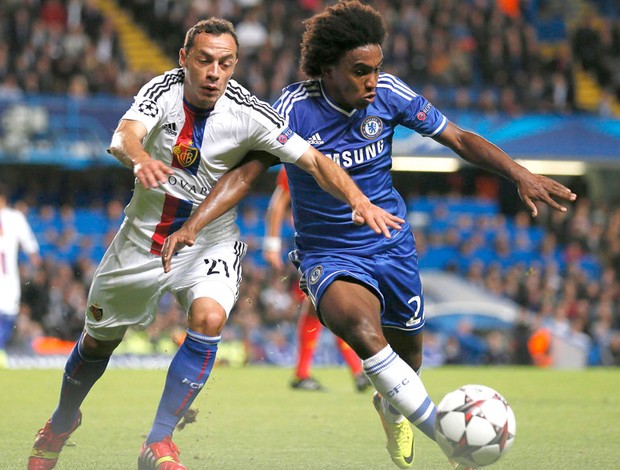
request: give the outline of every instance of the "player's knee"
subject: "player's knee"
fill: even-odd
[[[226,322],[226,316],[223,310],[211,310],[195,311],[190,313],[188,323],[189,329],[203,335],[210,336],[220,336]]]
[[[363,359],[373,356],[388,344],[380,328],[374,324],[374,322],[359,321],[350,324],[341,330],[341,334],[338,335]]]
[[[105,341],[94,338],[88,334],[85,334],[82,340],[82,352],[89,357],[100,359],[103,359],[111,356],[116,347],[121,343],[121,339],[109,341]]]
[[[206,297],[202,297],[197,299],[193,302],[188,315],[188,325],[189,329],[203,335],[210,336],[219,336],[223,329],[227,319],[226,310],[216,300]]]

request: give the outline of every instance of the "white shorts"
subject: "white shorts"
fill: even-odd
[[[172,292],[187,312],[196,298],[208,297],[218,302],[229,315],[238,297],[242,271],[241,262],[247,250],[247,244],[237,240],[219,243],[208,247],[184,247],[172,260],[170,273],[164,273],[160,256],[147,252],[128,239],[121,229],[115,237],[97,269],[90,289],[86,314],[86,329],[89,335],[99,340],[113,340],[122,338],[128,327],[145,328],[154,321],[162,294]]]

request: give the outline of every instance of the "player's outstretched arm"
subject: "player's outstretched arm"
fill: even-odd
[[[263,174],[276,159],[269,154],[264,152],[250,152],[241,164],[223,175],[206,197],[181,227],[181,228],[167,237],[164,242],[161,254],[162,264],[166,273],[170,271],[172,255],[185,246],[192,246],[195,242],[196,235],[208,224],[212,222],[239,203],[250,191],[253,184],[259,176]]]
[[[163,184],[167,181],[167,175],[173,174],[173,170],[161,161],[152,159],[150,155],[145,151],[142,145],[143,140],[147,133],[147,129],[141,122],[123,119],[119,124],[113,135],[111,144],[107,151],[115,157],[124,165],[132,169],[139,182],[145,189],[156,188],[160,183]]]
[[[499,174],[514,182],[517,187],[520,197],[529,209],[532,216],[537,216],[538,212],[535,202],[539,201],[547,204],[554,209],[563,212],[568,209],[557,200],[571,202],[576,200],[576,195],[568,188],[553,179],[540,175],[534,174],[516,162],[498,147],[477,134],[461,129],[450,122],[447,128],[440,135],[435,138],[438,142],[450,148],[463,159],[479,167]]]
[[[276,270],[280,270],[283,268],[282,255],[281,230],[285,216],[290,205],[290,193],[282,185],[277,185],[270,199],[265,219],[265,236],[263,246],[263,258],[268,262],[270,266]]]
[[[365,196],[346,172],[341,167],[312,147],[310,147],[295,164],[311,174],[322,188],[333,196],[347,203],[352,209],[352,220],[359,225],[366,224],[378,234],[382,234],[387,238],[391,238],[389,228],[400,230],[404,220],[391,214],[375,205]]]

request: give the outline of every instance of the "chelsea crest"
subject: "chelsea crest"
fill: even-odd
[[[369,140],[373,140],[380,135],[383,129],[383,124],[382,120],[378,117],[374,116],[369,116],[364,119],[360,127],[360,130],[363,137]]]

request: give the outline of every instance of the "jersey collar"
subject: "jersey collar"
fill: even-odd
[[[323,96],[328,105],[340,113],[348,117],[352,116],[359,110],[355,109],[350,111],[346,111],[331,100],[327,94],[324,85],[323,80],[319,79],[320,88]]]

